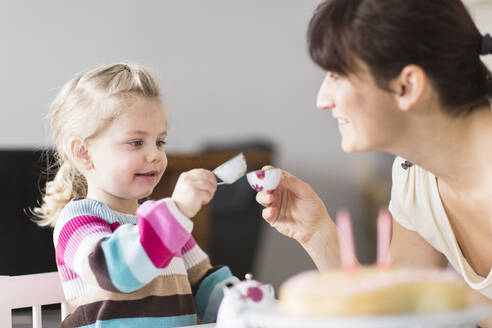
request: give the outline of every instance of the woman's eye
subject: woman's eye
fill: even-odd
[[[338,76],[334,73],[330,72],[329,75],[330,79],[335,80],[339,79],[338,78]]]
[[[138,147],[143,145],[143,141],[141,140],[137,140],[133,141],[130,141],[129,144],[135,147]]]
[[[166,145],[166,141],[162,140],[158,140],[156,143],[156,145],[160,148]]]

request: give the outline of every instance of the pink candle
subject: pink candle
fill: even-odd
[[[354,271],[357,266],[357,259],[355,249],[355,245],[350,215],[347,210],[341,210],[337,212],[336,220],[338,237],[340,253],[341,264],[344,271]]]
[[[392,233],[392,218],[389,212],[385,209],[381,209],[379,212],[377,222],[377,259],[376,264],[381,268],[386,268],[390,267],[391,260],[390,257],[390,248]]]

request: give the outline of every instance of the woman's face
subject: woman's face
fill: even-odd
[[[379,88],[365,66],[357,75],[341,76],[328,72],[322,83],[318,94],[317,105],[319,109],[331,109],[333,117],[338,121],[338,127],[342,138],[341,145],[344,152],[385,151],[390,148],[391,144],[395,139],[402,123],[400,114],[396,103],[395,94]]]

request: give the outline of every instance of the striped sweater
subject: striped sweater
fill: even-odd
[[[108,327],[174,327],[197,324],[197,314],[201,322],[215,322],[218,307],[222,298],[222,287],[228,283],[238,281],[225,266],[212,267],[208,257],[195,242],[190,233],[194,223],[182,214],[170,198],[157,201],[148,201],[139,206],[136,216],[113,211],[101,202],[91,199],[72,200],[63,209],[55,227],[53,236],[58,270],[67,302],[71,308],[71,314],[62,322],[62,327],[104,328]]]

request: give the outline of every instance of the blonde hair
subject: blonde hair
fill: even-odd
[[[155,80],[147,70],[139,65],[131,63],[119,63],[101,67],[77,75],[64,85],[52,103],[47,117],[55,147],[55,158],[58,169],[54,178],[46,183],[41,205],[33,210],[38,226],[54,226],[63,207],[73,198],[85,197],[87,193],[87,183],[85,178],[77,169],[73,163],[69,142],[71,138],[76,137],[86,140],[96,135],[121,113],[130,100],[141,97],[155,100],[160,102],[159,88]]]

